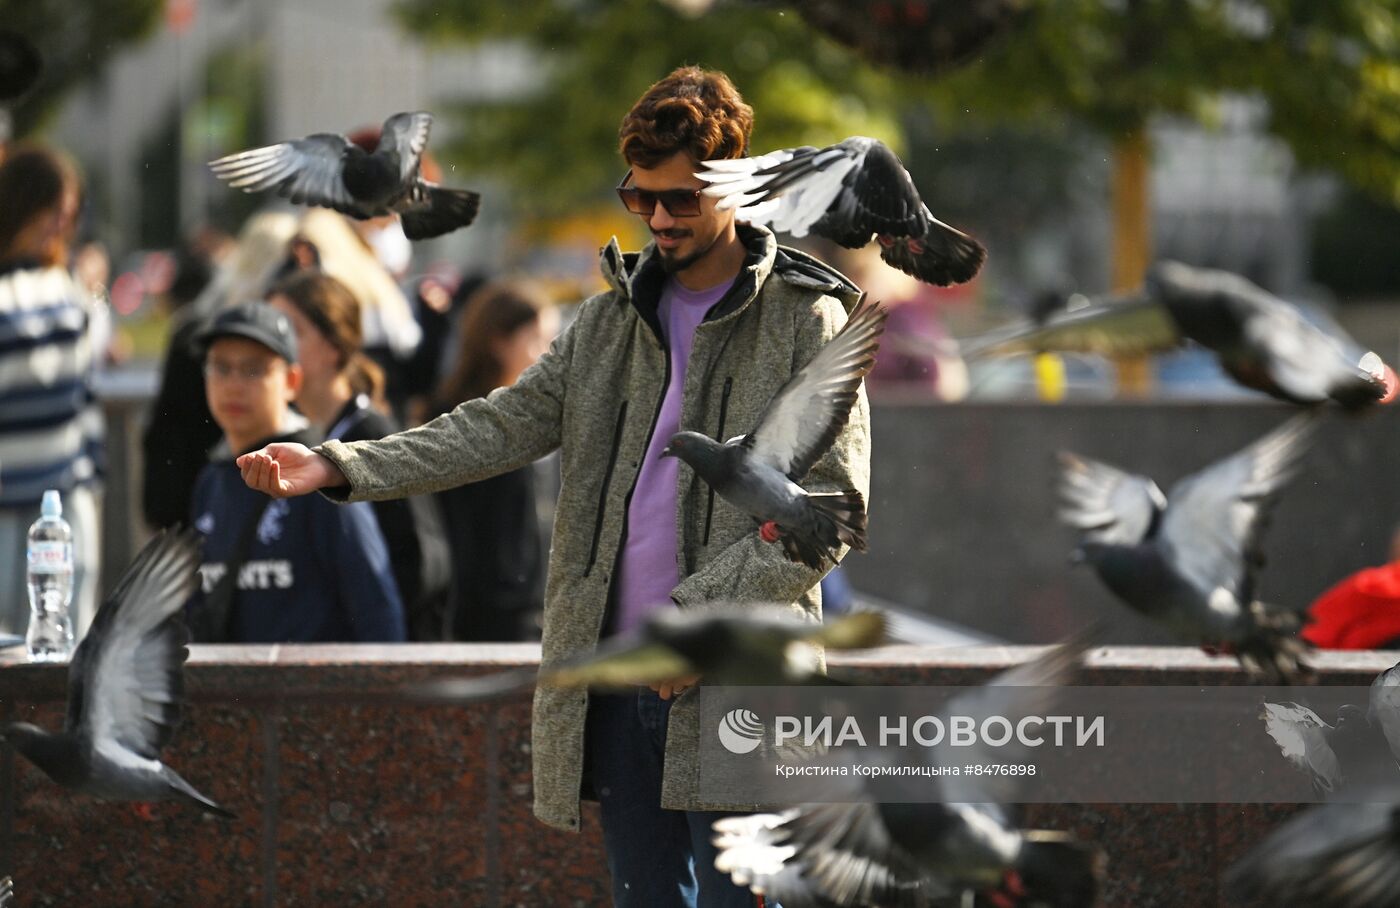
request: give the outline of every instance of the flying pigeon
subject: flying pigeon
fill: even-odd
[[[67,713],[63,732],[54,734],[27,723],[11,723],[0,728],[1,737],[61,786],[103,798],[147,802],[168,799],[184,800],[207,812],[230,818],[234,815],[202,794],[158,759],[178,723],[183,693],[182,666],[188,654],[183,608],[196,587],[200,547],[192,531],[166,531],[147,544],[124,574],[112,595],[104,602],[70,663]]]
[[[1162,261],[1149,270],[1142,293],[1097,304],[1078,297],[1079,304],[1048,313],[1043,307],[1030,321],[962,342],[964,356],[1017,353],[1076,352],[1120,356],[1165,352],[1193,341],[1215,352],[1224,371],[1240,384],[1289,403],[1310,406],[1331,400],[1351,410],[1384,400],[1394,393],[1395,377],[1374,352],[1364,352],[1341,327],[1316,315],[1310,320],[1300,309],[1233,273]]]
[[[318,133],[301,139],[232,154],[209,163],[216,176],[249,193],[270,188],[293,202],[328,207],[360,220],[399,213],[405,235],[412,240],[432,238],[471,224],[479,210],[480,196],[476,192],[443,188],[420,177],[420,161],[428,140],[433,117],[426,112],[397,113],[385,120],[378,145],[372,154],[338,134]]]
[[[858,612],[824,623],[814,623],[789,606],[742,603],[708,603],[702,609],[660,608],[635,632],[608,638],[590,653],[541,670],[523,669],[475,678],[437,681],[415,686],[412,696],[431,702],[467,702],[495,698],[539,686],[563,688],[617,689],[656,684],[667,684],[699,675],[714,684],[754,685],[824,683],[815,646],[837,649],[855,649],[879,646],[885,639],[885,618],[876,612]]]
[[[1166,497],[1151,479],[1068,453],[1061,453],[1061,521],[1083,533],[1074,560],[1090,564],[1108,588],[1129,606],[1206,648],[1236,655],[1246,669],[1285,681],[1300,672],[1306,644],[1295,636],[1301,622],[1296,612],[1268,606],[1256,599],[1257,574],[1263,559],[1259,541],[1272,503],[1292,475],[1314,432],[1315,416],[1302,413],[1248,447],[1179,481]]]
[[[1331,803],[1304,810],[1274,830],[1226,873],[1226,889],[1236,904],[1257,904],[1280,908],[1394,908],[1400,901],[1400,810],[1395,789],[1380,791],[1365,803]]]
[[[805,804],[779,812],[722,818],[714,823],[717,867],[737,884],[791,908],[807,906],[902,906],[969,903],[960,900],[977,894],[979,906],[1051,905],[1060,908],[1085,908],[1094,904],[1104,871],[1102,851],[1059,832],[1019,829],[1003,803],[1015,797],[1016,782],[1007,777],[959,781],[958,794],[976,792],[979,802],[877,803],[861,796],[869,777],[833,778],[833,786],[850,786],[824,803]],[[1049,652],[951,700],[945,708],[949,715],[1039,715],[1054,707],[1056,687],[1064,683],[1085,648],[1081,641],[1052,648]],[[1001,746],[994,755],[982,744],[965,758],[1016,762],[1017,755]]]
[[[7,876],[0,879],[0,908],[7,908],[13,904],[13,898],[14,892],[13,881],[11,877]]]
[[[1380,673],[1372,684],[1367,709],[1346,703],[1339,708],[1335,725],[1330,725],[1307,706],[1292,702],[1264,703],[1261,715],[1267,732],[1279,746],[1283,756],[1299,770],[1308,774],[1316,791],[1326,797],[1344,790],[1368,790],[1400,784],[1400,702],[1396,697],[1400,672],[1399,665]]]
[[[781,150],[755,157],[706,161],[696,176],[709,184],[703,193],[719,199],[720,210],[738,208],[737,218],[801,237],[813,232],[850,249],[859,249],[878,239],[885,262],[925,282],[942,286],[966,282],[977,274],[985,259],[985,248],[973,238],[937,220],[922,201],[912,179],[897,156],[880,140],[857,136],[821,149],[808,146]]]
[[[866,518],[864,498],[858,490],[835,492],[808,492],[797,484],[830,447],[848,419],[864,377],[872,367],[888,312],[863,298],[840,331],[773,396],[752,432],[721,442],[691,430],[674,434],[660,455],[680,457],[723,498],[761,521],[761,536],[768,542],[781,540],[788,559],[819,570],[837,559],[837,549],[844,543],[864,552],[866,548]]]

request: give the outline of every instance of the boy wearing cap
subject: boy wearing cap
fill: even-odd
[[[396,642],[406,640],[404,613],[388,561],[387,549],[369,504],[340,507],[318,496],[272,501],[245,486],[233,458],[274,441],[319,442],[306,419],[289,407],[302,382],[293,327],[285,315],[264,302],[250,302],[224,309],[197,338],[203,350],[208,404],[223,437],[197,479],[192,508],[193,525],[204,535],[202,582],[190,605],[190,618],[198,640],[234,642]]]

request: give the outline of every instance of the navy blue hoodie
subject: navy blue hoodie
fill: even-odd
[[[264,511],[242,567],[231,609],[232,642],[400,642],[406,639],[404,612],[390,565],[386,546],[370,504],[338,505],[318,494],[273,500]],[[199,474],[192,502],[193,526],[205,536],[201,568],[202,587],[191,600],[190,610],[197,609],[222,575],[246,523],[267,498],[246,486],[226,444],[222,442],[210,463]],[[254,444],[252,451],[272,442],[294,441],[312,445],[320,439],[293,432]]]

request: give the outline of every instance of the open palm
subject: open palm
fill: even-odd
[[[241,456],[236,461],[245,482],[249,487],[276,498],[294,497],[316,491],[327,486],[345,484],[343,474],[326,458],[312,451],[304,445],[293,443],[275,443]]]

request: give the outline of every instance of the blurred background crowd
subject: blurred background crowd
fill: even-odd
[[[617,118],[644,87],[682,61],[725,69],[755,108],[757,150],[875,135],[896,149],[939,216],[985,241],[990,257],[978,280],[946,290],[921,284],[882,264],[875,252],[806,244],[894,310],[869,391],[877,405],[933,407],[1007,401],[1054,405],[1115,400],[1249,402],[1256,397],[1226,378],[1208,355],[1191,349],[1141,363],[1072,356],[964,361],[951,341],[1007,321],[1049,296],[1131,289],[1152,259],[1170,258],[1233,271],[1338,322],[1389,362],[1399,360],[1400,80],[1394,10],[1383,2],[1021,0],[750,3],[719,0],[509,3],[499,0],[64,0],[41,4],[0,0],[0,136],[9,168],[35,149],[61,149],[59,194],[15,207],[0,177],[0,276],[56,268],[72,276],[57,293],[80,306],[103,424],[86,416],[90,401],[71,403],[66,416],[92,430],[63,449],[64,467],[41,482],[93,501],[71,507],[93,547],[86,564],[120,566],[150,530],[191,519],[196,479],[222,436],[207,404],[199,330],[227,306],[267,298],[293,318],[305,377],[294,405],[321,437],[366,438],[413,426],[515,380],[569,320],[573,305],[602,288],[595,254],[611,235],[638,249],[646,235],[611,192],[623,170],[616,149]],[[522,640],[535,638],[556,471],[549,461],[473,486],[375,510],[411,639]],[[351,139],[371,149],[384,115],[419,108],[436,114],[426,178],[481,191],[482,212],[470,229],[412,244],[393,217],[363,222],[228,189],[206,163],[236,150],[361,123]],[[18,469],[33,453],[3,447],[30,444],[33,415],[0,414],[0,508],[21,528],[38,512]],[[1380,517],[1363,530],[1373,550],[1348,554],[1351,569],[1378,560],[1394,523]],[[15,563],[23,538],[0,533],[0,566]],[[902,603],[931,616],[939,611],[932,593]],[[928,501],[930,527],[961,519]],[[1306,593],[1341,579],[1334,561]],[[43,63],[26,82],[26,45]],[[6,208],[28,218],[6,233]]]

